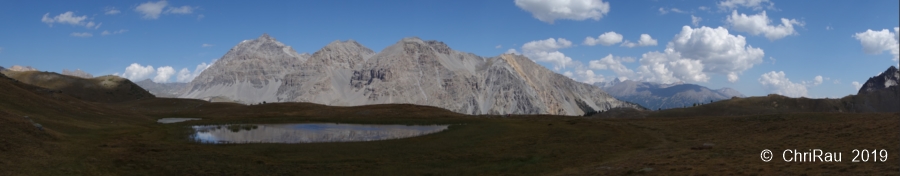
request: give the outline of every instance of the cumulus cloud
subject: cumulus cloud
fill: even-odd
[[[210,67],[213,64],[208,64],[204,62],[200,64],[199,64],[195,67],[194,72],[190,72],[187,68],[182,68],[178,73],[177,78],[177,82],[190,82],[206,69]],[[215,60],[212,61],[215,62]]]
[[[602,59],[588,62],[587,69],[610,70],[616,73],[620,79],[628,79],[664,83],[691,82],[708,82],[713,74],[723,75],[731,82],[736,82],[742,72],[762,62],[764,54],[763,50],[746,45],[746,39],[742,36],[730,34],[728,30],[722,27],[714,28],[707,27],[693,28],[689,26],[683,26],[682,31],[673,38],[666,46],[665,51],[653,51],[642,54],[637,68],[633,70],[629,69],[621,63],[626,62],[634,62],[635,58],[625,57],[615,57],[610,55]],[[643,45],[653,44],[650,35],[642,36]],[[634,46],[642,44],[639,40]],[[579,66],[577,60],[574,65]],[[578,73],[572,73],[577,77]]]
[[[86,38],[87,37],[91,37],[93,36],[92,33],[86,32],[77,33],[79,32],[74,32],[69,35],[71,36],[78,37],[82,37]]]
[[[790,35],[796,35],[797,33],[794,29],[793,25],[803,26],[804,23],[794,19],[781,18],[781,24],[777,26],[770,25],[771,21],[767,16],[765,11],[755,15],[738,14],[737,10],[734,10],[731,15],[728,16],[726,21],[734,30],[748,33],[754,35],[758,35],[762,34],[770,40],[775,40],[783,38]]]
[[[175,73],[175,69],[169,66],[164,66],[162,67],[157,68],[156,76],[154,77],[153,77],[152,81],[159,83],[165,83],[169,81],[172,75],[173,76]]]
[[[802,84],[792,82],[788,79],[783,71],[776,72],[771,70],[770,72],[763,74],[758,80],[761,85],[770,93],[774,93],[790,97],[794,97],[807,96],[807,87]]]
[[[634,62],[635,59],[630,57],[617,57],[610,54],[605,57],[599,60],[593,60],[588,62],[588,68],[592,69],[605,70],[610,70],[617,74],[620,77],[632,78],[635,76],[635,72],[622,64],[624,62]]]
[[[113,31],[111,32],[107,30],[104,30],[102,33],[101,31],[101,35],[105,36],[106,35],[111,35],[124,33],[128,31],[129,30],[121,29],[117,31]]]
[[[672,49],[667,49],[663,52],[654,51],[643,54],[640,60],[641,66],[637,67],[638,72],[636,73],[640,79],[650,82],[672,83],[688,81],[693,82],[707,82],[710,78],[704,71],[705,65],[699,60],[695,60],[683,58],[680,53]]]
[[[179,7],[168,7],[165,12],[165,13],[170,14],[191,14],[195,8],[190,6],[183,6]]]
[[[694,29],[688,26],[684,26],[681,31],[667,46],[666,53],[671,55],[676,53],[682,58],[686,59],[699,60],[704,66],[703,71],[707,73],[728,74],[730,82],[736,82],[738,74],[762,62],[764,51],[746,44],[746,39],[742,36],[730,35],[727,29],[720,27],[716,28],[702,27]]]
[[[604,2],[601,0],[515,0],[516,6],[533,14],[533,17],[541,21],[553,24],[556,19],[564,19],[580,21],[588,19],[599,20],[610,11],[610,6],[608,2]]]
[[[156,73],[156,71],[153,66],[149,65],[145,66],[143,66],[137,63],[133,63],[127,67],[126,68],[125,72],[118,76],[120,76],[126,78],[133,81],[139,81],[150,78],[152,76]]]
[[[695,27],[699,25],[699,22],[703,21],[702,20],[702,18],[700,17],[696,17],[698,16],[691,15],[691,18],[693,26],[695,26]]]
[[[821,75],[816,75],[818,76],[814,77],[812,81],[801,81],[802,84],[808,87],[818,86],[824,82],[824,80],[829,79],[829,78],[822,77]]]
[[[551,38],[547,38],[549,39],[533,41],[526,43],[522,46],[523,54],[528,57],[536,61],[543,62],[548,62],[554,64],[554,70],[558,70],[567,66],[573,64],[572,59],[566,56],[562,53],[557,50],[570,47],[572,46],[572,42],[562,38],[555,39]]]
[[[862,85],[862,84],[856,81],[854,81],[851,83],[852,85],[857,91],[861,89]]]
[[[188,68],[183,68],[177,72],[173,67],[169,66],[164,66],[154,69],[154,67],[150,65],[143,66],[137,63],[134,63],[127,67],[124,73],[120,74],[116,73],[116,75],[126,78],[135,82],[137,81],[141,81],[145,79],[150,79],[154,82],[161,83],[169,82],[174,75],[177,82],[190,82],[196,77],[203,71],[211,66],[213,64],[207,64],[206,62],[202,62],[196,66],[192,73]],[[210,63],[213,63],[217,60],[214,60]]]
[[[817,75],[814,79],[814,85],[818,85],[822,83],[824,81],[822,76],[821,75]]]
[[[744,7],[759,11],[763,9],[763,8],[774,9],[774,3],[768,0],[724,0],[726,1],[721,1],[717,3],[717,5],[720,9],[721,10],[725,11],[738,8],[739,7]]]
[[[42,18],[41,21],[47,24],[52,27],[54,23],[69,24],[75,26],[83,26],[87,28],[95,28],[93,29],[99,28],[100,25],[92,21],[89,21],[86,15],[79,16],[75,15],[71,10],[66,12],[58,15],[51,18],[50,13],[46,13]]]
[[[106,15],[113,15],[118,14],[122,11],[117,10],[115,7],[106,7],[105,10],[104,9]]]
[[[596,38],[593,38],[589,36],[585,38],[584,42],[583,42],[585,45],[592,46],[599,44],[606,46],[609,46],[623,41],[623,35],[613,32],[615,31],[611,31],[602,34]]]
[[[893,32],[891,32],[887,29],[883,29],[879,31],[874,31],[870,29],[864,32],[857,33],[852,36],[861,42],[859,43],[863,46],[863,51],[867,54],[879,54],[884,51],[888,51],[894,56],[893,59],[895,61],[900,61],[900,43],[898,43],[898,31],[900,28],[895,27]]]
[[[643,46],[656,46],[657,44],[657,40],[652,38],[649,34],[641,34],[638,43],[634,43],[627,40],[624,41],[621,46],[632,48],[632,47]]]

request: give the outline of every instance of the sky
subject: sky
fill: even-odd
[[[353,39],[377,52],[407,36],[442,41],[455,50],[491,57],[506,53],[522,54],[553,71],[585,83],[605,82],[616,79],[666,83],[692,83],[716,89],[728,86],[750,96],[762,96],[773,93],[794,97],[837,98],[856,93],[862,83],[899,62],[898,27],[900,23],[900,2],[893,0],[850,1],[708,0],[632,0],[624,1],[596,0],[491,0],[417,1],[412,0],[356,1],[342,0],[326,1],[4,1],[0,2],[0,23],[5,24],[0,30],[0,66],[8,68],[14,65],[30,66],[43,71],[81,70],[97,76],[114,74],[136,81],[151,79],[156,82],[188,82],[243,40],[254,39],[265,33],[300,52],[313,53],[332,41]]]

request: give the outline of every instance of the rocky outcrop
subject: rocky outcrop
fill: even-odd
[[[844,103],[847,105],[855,109],[859,112],[900,112],[900,86],[896,83],[900,82],[900,72],[896,67],[892,66],[877,76],[869,78],[856,95],[843,98],[845,101],[849,101],[853,103]]]
[[[61,73],[61,74],[66,75],[79,77],[89,79],[94,77],[93,75],[83,71],[79,69],[72,71],[65,69],[63,69]]]
[[[22,72],[27,71],[39,71],[39,70],[34,68],[30,66],[23,66],[15,65],[5,70],[16,71]]]
[[[617,107],[643,108],[638,105],[617,100],[596,87],[575,81],[547,69],[520,55],[509,54],[488,58],[453,50],[443,42],[422,40],[418,38],[405,38],[377,53],[352,40],[332,42],[309,57],[269,52],[289,48],[265,35],[258,39],[241,43],[199,76],[190,85],[191,89],[181,97],[207,99],[218,95],[249,104],[263,102],[308,102],[338,106],[351,106],[377,104],[413,104],[439,107],[466,114],[537,114],[582,115]],[[254,88],[256,82],[269,82]],[[266,72],[250,72],[254,69],[262,69]],[[256,81],[248,85],[246,80]]]
[[[617,79],[611,82],[607,82],[595,83],[596,86],[600,87],[609,94],[618,99],[639,104],[652,110],[673,108],[690,107],[696,104],[703,104],[735,97],[745,97],[739,92],[730,88],[725,88],[714,90],[701,86],[693,84],[661,84],[645,82],[640,82],[628,80],[624,81],[620,81]]]
[[[868,92],[872,92],[881,89],[885,89],[892,86],[897,86],[900,81],[900,70],[893,66],[890,66],[887,70],[876,76],[869,78],[862,86],[858,92],[858,94],[862,94]]]

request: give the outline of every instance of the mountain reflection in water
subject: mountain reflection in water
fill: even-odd
[[[368,141],[395,139],[411,137],[429,134],[439,132],[447,129],[449,125],[375,125],[353,124],[321,123],[304,123],[302,124],[262,124],[258,125],[248,124],[226,125],[209,125],[193,126],[195,133],[191,135],[192,140],[202,143],[304,143],[337,142]]]

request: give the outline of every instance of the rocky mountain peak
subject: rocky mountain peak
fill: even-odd
[[[875,91],[880,89],[884,89],[893,86],[897,86],[900,81],[900,70],[893,66],[890,66],[887,70],[876,76],[869,78],[863,85],[860,89],[858,93],[859,94],[866,92],[870,92]]]
[[[308,59],[309,55],[298,54],[292,47],[283,44],[267,34],[263,34],[259,38],[251,40],[244,40],[228,51],[225,55],[209,68],[205,70],[196,78],[191,83],[191,90],[203,90],[211,87],[229,85],[240,84],[250,87],[266,87],[273,84],[278,84],[279,80],[293,68],[303,64]]]
[[[270,36],[266,33],[264,33],[259,37],[258,36],[257,40],[275,40],[274,38]]]
[[[348,69],[353,68],[360,64],[370,57],[375,54],[375,52],[353,40],[341,41],[337,40],[330,43],[312,55],[306,65],[315,69],[336,66],[333,68]]]

